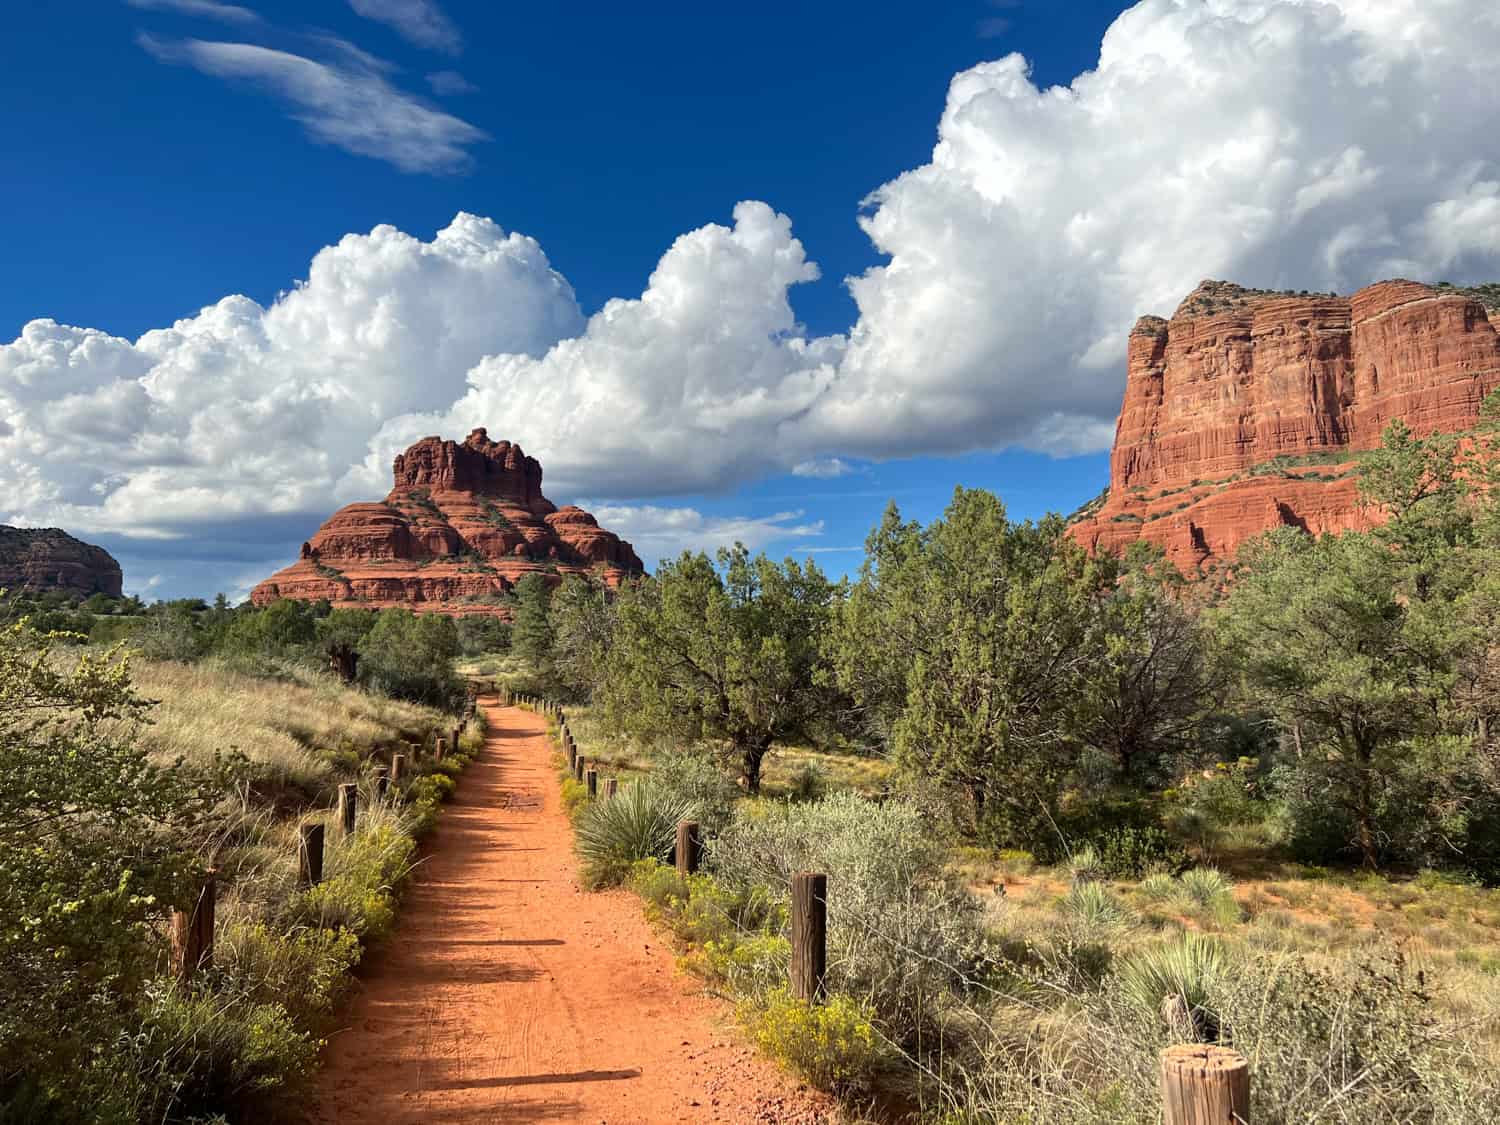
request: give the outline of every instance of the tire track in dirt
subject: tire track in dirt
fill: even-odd
[[[836,1120],[828,1099],[805,1088],[750,1050],[728,1023],[726,1005],[691,990],[691,981],[676,974],[670,949],[648,926],[634,897],[625,892],[582,893],[542,716],[482,699],[489,726],[484,751],[466,770],[424,851],[425,858],[405,896],[395,934],[361,969],[359,991],[347,1007],[346,1028],[331,1036],[310,1117],[315,1122],[362,1125],[582,1122],[627,1125],[681,1122],[818,1123]]]

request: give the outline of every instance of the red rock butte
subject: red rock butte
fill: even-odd
[[[1111,458],[1108,494],[1079,512],[1069,531],[1085,548],[1117,551],[1139,538],[1157,544],[1184,573],[1200,573],[1228,557],[1247,539],[1274,526],[1294,525],[1314,533],[1371,527],[1377,515],[1359,501],[1356,477],[1359,453],[1379,445],[1382,430],[1394,419],[1404,420],[1418,436],[1469,430],[1475,425],[1482,399],[1500,383],[1500,313],[1494,287],[1469,291],[1398,280],[1378,283],[1347,296],[1270,293],[1207,280],[1182,303],[1170,321],[1148,316],[1136,323],[1129,340],[1127,382]]]
[[[492,441],[481,427],[460,443],[434,436],[423,438],[393,460],[394,487],[381,503],[353,503],[334,513],[302,548],[299,560],[257,585],[250,596],[258,606],[283,598],[330,601],[337,607],[384,608],[397,606],[450,614],[507,614],[504,597],[524,574],[539,573],[555,584],[566,574],[594,574],[611,586],[644,569],[630,544],[599,526],[593,515],[575,506],[557,507],[542,494],[542,466],[511,441]]]

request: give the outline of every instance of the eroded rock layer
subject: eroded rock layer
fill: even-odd
[[[542,466],[509,441],[492,441],[481,427],[462,442],[425,437],[394,459],[392,490],[381,503],[353,503],[334,513],[302,548],[300,559],[259,584],[250,595],[257,605],[284,598],[328,600],[338,606],[377,608],[396,606],[454,614],[505,613],[504,597],[526,573],[538,573],[560,582],[562,575],[596,573],[611,585],[644,569],[630,544],[604,528],[587,512],[572,506],[557,508],[542,494]]]
[[[1219,282],[1203,282],[1169,320],[1146,316],[1135,325],[1129,341],[1127,382],[1111,459],[1108,497],[1071,526],[1071,534],[1088,548],[1118,550],[1139,538],[1158,544],[1183,571],[1194,572],[1230,555],[1246,539],[1279,524],[1302,526],[1313,532],[1369,527],[1374,514],[1361,506],[1354,477],[1359,452],[1377,446],[1384,426],[1401,418],[1419,435],[1463,431],[1475,425],[1481,400],[1500,383],[1500,316],[1473,293],[1400,280],[1373,284],[1350,297],[1266,293]]]
[[[104,549],[84,542],[57,528],[31,529],[0,525],[0,589],[33,591],[62,591],[84,597],[97,593],[118,597],[122,594],[122,572],[119,563]]]

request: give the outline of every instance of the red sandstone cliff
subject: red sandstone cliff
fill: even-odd
[[[541,492],[542,467],[516,444],[491,441],[484,429],[475,429],[462,444],[434,437],[423,438],[394,459],[392,489],[383,502],[351,504],[334,513],[302,548],[300,560],[257,585],[250,596],[257,605],[283,598],[332,601],[337,606],[376,608],[399,606],[456,614],[504,612],[500,600],[527,572],[555,576],[597,572],[610,584],[644,570],[631,545],[599,526],[592,515],[576,507],[556,508]]]
[[[1137,322],[1129,339],[1127,385],[1117,426],[1107,498],[1074,523],[1069,533],[1087,548],[1117,550],[1139,538],[1156,544],[1186,573],[1229,555],[1246,539],[1278,524],[1300,525],[1313,532],[1368,527],[1373,515],[1360,505],[1354,474],[1357,452],[1378,446],[1381,431],[1391,420],[1401,418],[1419,435],[1472,428],[1483,396],[1500,384],[1500,312],[1491,312],[1470,292],[1397,280],[1372,285],[1348,297],[1265,293],[1220,282],[1205,282],[1183,302],[1170,321],[1148,316]]]
[[[0,589],[36,591],[63,591],[85,597],[98,592],[118,598],[122,591],[122,573],[119,563],[104,549],[84,542],[57,528],[30,529],[0,525]]]

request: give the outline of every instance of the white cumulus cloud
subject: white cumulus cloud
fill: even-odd
[[[1500,134],[1487,126],[1500,112],[1500,8],[1458,0],[1145,0],[1122,14],[1105,35],[1097,67],[1066,86],[1039,90],[1019,53],[981,64],[953,78],[931,161],[874,190],[861,224],[889,261],[850,282],[860,313],[834,388],[795,428],[803,444],[872,456],[965,450],[1014,443],[1061,453],[1107,448],[1120,398],[1127,328],[1143,312],[1168,312],[1203,277],[1225,277],[1253,285],[1343,291],[1389,276],[1493,275],[1500,267],[1494,211],[1500,197]]]
[[[573,293],[534,240],[462,213],[429,243],[384,226],[324,249],[312,261],[307,279],[267,308],[238,295],[133,341],[40,319],[27,324],[14,342],[0,346],[0,414],[10,425],[0,435],[0,461],[11,467],[0,522],[59,523],[74,529],[165,535],[205,522],[327,509],[334,484],[359,458],[386,419],[461,396],[467,372],[488,354],[544,354],[557,340],[578,334],[584,324]]]

